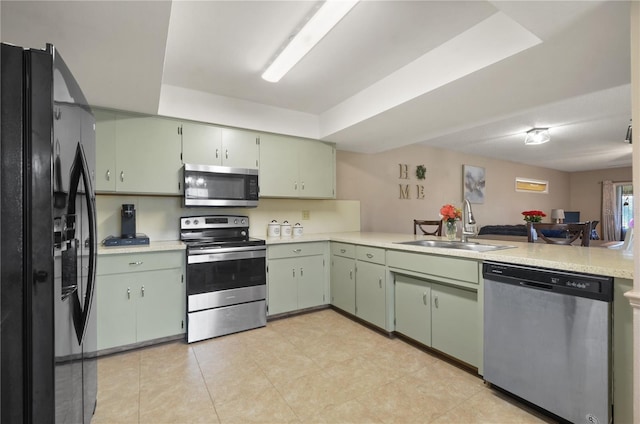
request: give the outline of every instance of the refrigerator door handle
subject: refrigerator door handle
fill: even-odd
[[[89,259],[86,291],[82,305],[77,289],[72,301],[74,310],[73,315],[76,334],[79,344],[83,341],[90,313],[95,284],[97,249],[97,234],[95,216],[96,218],[95,197],[91,182],[91,178],[88,167],[86,158],[82,144],[78,143],[76,149],[76,153],[71,170],[70,183],[70,189],[68,207],[68,216],[75,216],[75,201],[80,185],[80,177],[84,186],[88,218],[89,234]]]

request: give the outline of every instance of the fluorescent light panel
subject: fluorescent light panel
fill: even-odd
[[[327,0],[281,52],[262,75],[262,78],[270,82],[277,82],[305,56],[358,2],[358,1]]]
[[[525,145],[536,145],[545,143],[550,141],[550,134],[548,128],[535,128],[527,131],[525,141],[524,140]]]

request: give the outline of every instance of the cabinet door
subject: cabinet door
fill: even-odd
[[[396,275],[395,282],[395,330],[407,336],[428,346],[431,346],[431,288],[428,282],[419,280],[401,275]]]
[[[361,318],[381,328],[386,328],[386,285],[385,266],[366,262],[357,261],[356,284],[356,316]]]
[[[479,336],[477,292],[432,283],[432,347],[474,366],[479,366],[479,350],[478,346]]]
[[[145,116],[119,115],[116,122],[116,152],[117,174],[117,191],[131,193],[168,194],[180,194],[180,172],[182,164],[180,159],[181,149],[181,139],[178,133],[178,122],[171,120]]]
[[[182,281],[182,269],[172,269],[144,272],[135,274],[136,279],[137,317],[137,342],[176,335],[184,332],[183,323],[185,316],[185,291]]]
[[[302,309],[322,305],[325,301],[324,288],[325,272],[323,256],[310,256],[297,259],[299,272],[298,279],[298,309]]]
[[[191,123],[182,123],[182,162],[190,164],[211,165],[222,165],[222,128],[211,125]]]
[[[270,134],[260,134],[260,195],[267,197],[294,197],[298,196],[298,159],[296,141],[294,138]]]
[[[351,258],[347,258],[335,255],[333,255],[331,265],[331,304],[349,313],[355,315],[355,260]]]
[[[298,140],[299,157],[299,189],[298,193],[299,197],[316,198],[333,198],[335,189],[334,150],[333,146],[324,143],[305,140]]]
[[[96,295],[97,302],[96,307],[97,316],[98,350],[136,343],[136,308],[134,296],[135,289],[132,285],[132,281],[126,276],[121,274],[97,276]]]
[[[96,109],[94,113],[96,121],[96,191],[101,192],[114,192],[116,189],[116,113],[111,111]]]
[[[268,267],[268,313],[271,315],[292,311],[297,309],[297,280],[299,272],[296,268],[296,258],[284,259],[270,260]]]
[[[259,135],[254,132],[228,128],[222,128],[222,163],[226,166],[239,168],[258,169],[258,147],[257,140]]]

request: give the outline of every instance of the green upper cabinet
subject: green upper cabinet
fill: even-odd
[[[335,198],[335,147],[322,142],[293,137],[271,134],[261,134],[260,139],[260,193],[262,197],[328,198]]]
[[[258,136],[255,132],[230,128],[224,128],[212,125],[191,122],[183,123],[181,128],[182,140],[182,162],[193,164],[258,169]]]
[[[178,131],[179,125],[177,121],[152,116],[138,115],[111,111],[95,110],[96,120],[97,164],[96,191],[148,194],[164,194],[175,195],[181,193],[180,178],[182,164],[180,159],[181,149],[181,139]]]
[[[96,121],[96,191],[116,192],[116,112],[112,111],[96,109],[94,113]]]

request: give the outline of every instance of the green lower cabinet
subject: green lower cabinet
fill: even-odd
[[[268,315],[274,315],[317,306],[325,303],[325,266],[324,256],[320,255],[269,260],[268,287]]]
[[[383,265],[360,261],[358,261],[356,271],[356,316],[380,328],[385,329],[386,325],[386,267]]]
[[[431,331],[432,339],[432,347],[476,367],[479,367],[479,360],[478,331],[479,333],[477,292],[438,284],[432,284],[431,298],[432,302],[432,327]]]
[[[107,349],[180,334],[184,332],[183,325],[185,306],[185,294],[182,282],[182,269],[169,269],[126,274],[116,274],[99,276],[97,280],[98,350]]]
[[[614,279],[614,286],[612,348],[613,352],[613,415],[616,423],[632,423],[634,399],[633,386],[633,368],[640,365],[633,363],[633,309],[624,293],[632,290],[634,281],[626,279]],[[635,398],[637,403],[638,394]]]
[[[298,308],[301,309],[313,307],[321,305],[325,303],[324,285],[324,258],[321,256],[310,256],[299,259],[298,297]]]
[[[333,255],[331,265],[331,304],[336,307],[355,316],[355,306],[356,302],[355,297],[355,259]]]
[[[460,288],[411,277],[400,274],[395,274],[395,330],[400,333],[437,350],[478,368],[480,360],[478,340],[479,332],[477,292]]]
[[[395,327],[396,331],[415,340],[428,346],[431,345],[431,285],[427,282],[413,278],[401,275],[397,275],[395,281]]]

